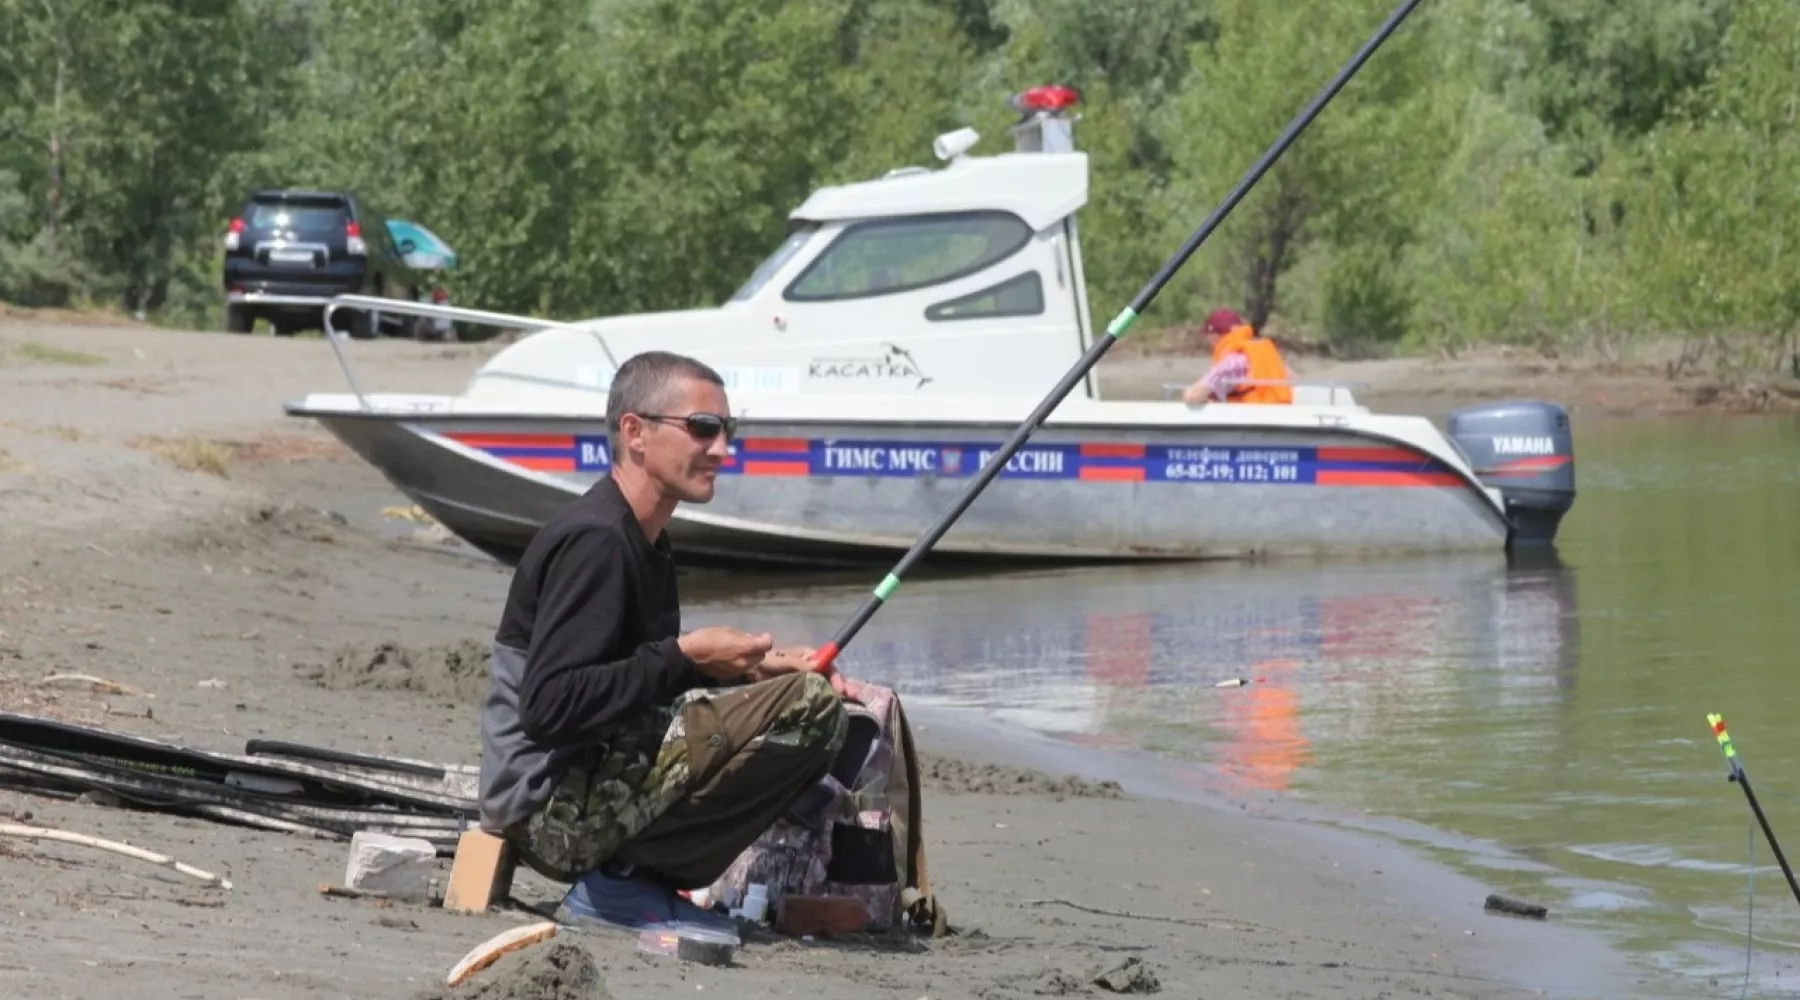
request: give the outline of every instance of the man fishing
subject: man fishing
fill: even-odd
[[[681,634],[675,563],[665,528],[679,503],[710,502],[734,427],[720,375],[696,360],[662,351],[635,355],[618,370],[609,392],[607,418],[612,472],[551,519],[535,537],[516,567],[493,647],[491,687],[480,716],[483,745],[480,804],[482,828],[506,840],[524,863],[549,878],[573,884],[557,913],[558,921],[639,930],[681,922],[731,928],[730,920],[699,909],[676,892],[708,885],[830,767],[848,731],[840,678],[814,673],[812,649],[771,650],[771,637],[720,625]]]
[[[1201,330],[1212,353],[1213,365],[1207,373],[1184,391],[1182,398],[1188,405],[1197,405],[1213,399],[1234,403],[1288,404],[1292,402],[1292,387],[1288,383],[1292,377],[1279,351],[1272,341],[1262,337],[1233,309],[1219,309],[1210,314]]]

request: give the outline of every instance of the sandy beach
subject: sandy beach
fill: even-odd
[[[486,684],[483,659],[509,575],[383,510],[405,499],[316,427],[282,416],[280,402],[343,382],[323,342],[0,319],[0,707],[225,751],[260,737],[470,765],[480,759],[473,703]],[[1119,988],[1182,998],[1627,996],[1659,993],[1598,942],[1558,924],[1484,914],[1485,889],[1384,840],[1308,822],[1277,800],[1197,798],[1165,779],[1156,762],[1096,755],[945,712],[915,718],[928,770],[923,822],[933,879],[954,933],[913,941],[752,939],[723,970],[637,954],[629,937],[567,935],[595,960],[611,996],[882,998],[1104,996]],[[59,844],[0,839],[0,890],[15,912],[0,952],[0,993],[31,998],[415,998],[433,995],[451,965],[475,944],[521,921],[516,911],[458,917],[430,907],[321,897],[316,886],[343,877],[345,843],[1,790],[0,821],[29,822],[127,841],[231,878],[226,891],[120,856]],[[383,342],[354,345],[367,382],[388,390],[454,391],[492,347]],[[1490,386],[1464,371],[1462,391],[1561,395],[1545,379],[1566,378],[1576,407],[1605,408],[1607,387],[1575,375],[1497,371]],[[1152,396],[1168,364],[1124,357],[1102,383]],[[1423,361],[1368,399],[1447,398]],[[92,674],[143,693],[118,695],[38,682],[54,673]],[[514,893],[524,905],[553,903],[562,888],[522,872]],[[366,670],[383,645],[414,660],[411,670]]]

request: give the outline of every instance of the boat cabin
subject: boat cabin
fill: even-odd
[[[490,400],[558,390],[603,394],[618,363],[647,349],[669,350],[697,357],[718,369],[734,394],[1039,397],[1074,365],[1093,340],[1076,216],[1088,198],[1088,156],[1073,146],[1074,93],[1047,86],[1013,98],[1023,118],[1012,130],[1015,149],[994,155],[971,154],[979,135],[967,128],[938,137],[934,146],[941,168],[903,167],[876,179],[819,189],[790,213],[789,233],[728,300],[717,308],[605,317],[546,328],[499,352],[472,380],[465,398]],[[1098,398],[1091,376],[1073,395]]]

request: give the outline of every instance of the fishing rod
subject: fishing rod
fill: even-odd
[[[1221,223],[1334,96],[1399,26],[1422,0],[1402,0],[1373,35],[1289,124],[1283,133],[1241,179],[1223,201],[1107,327],[1105,331],[989,460],[943,516],[916,542],[828,643],[818,649],[814,669],[828,677],[833,671],[834,660],[899,587],[903,578],[954,524],[1044,420],[1156,298],[1168,281]]]
[[[1755,816],[1796,899],[1800,903],[1800,885],[1782,851],[1753,791],[1748,778],[1739,761],[1733,744],[1726,729],[1722,715],[1709,713],[1707,719],[1730,769],[1728,780],[1735,782],[1742,788]]]

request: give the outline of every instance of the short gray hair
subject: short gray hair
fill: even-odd
[[[621,419],[625,413],[658,413],[667,405],[668,397],[682,379],[693,379],[706,381],[724,388],[724,380],[713,368],[694,358],[665,351],[649,351],[632,356],[617,371],[608,390],[607,421],[609,437],[616,451]]]

